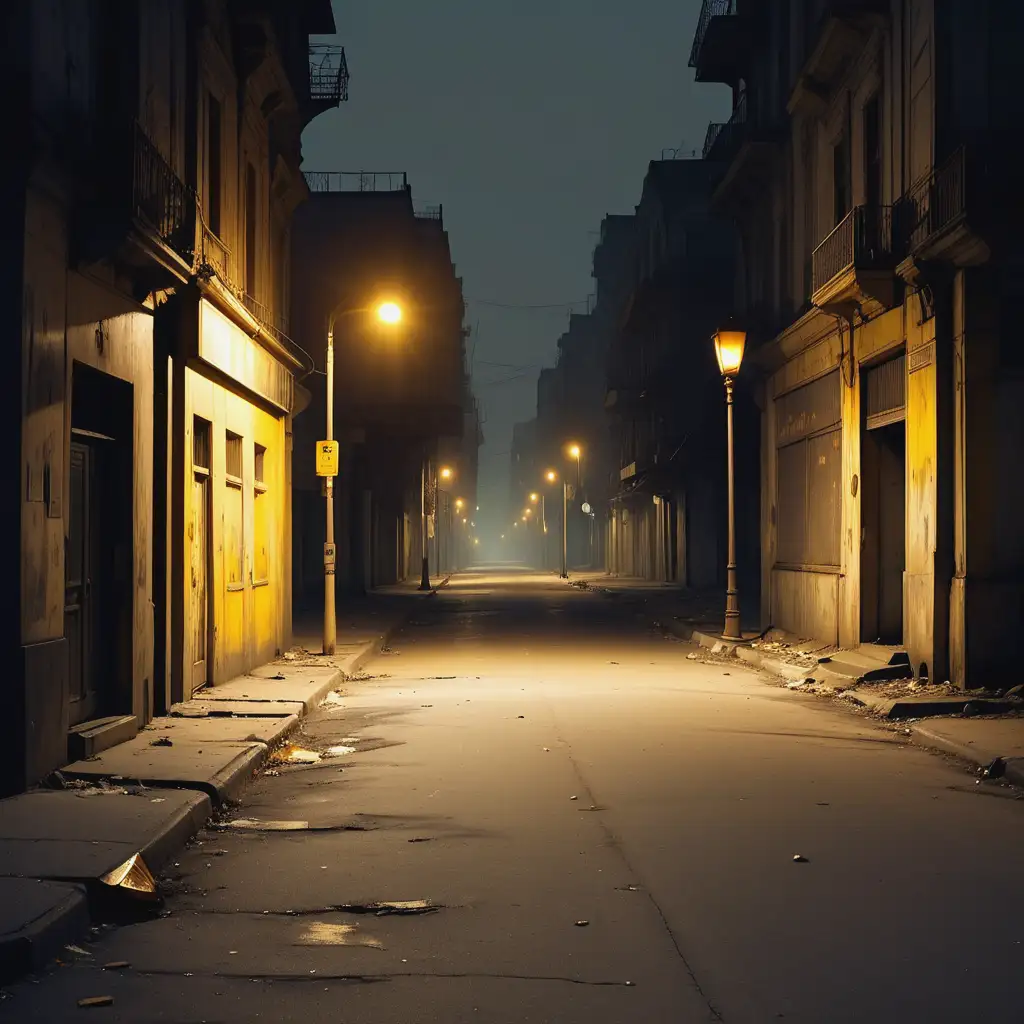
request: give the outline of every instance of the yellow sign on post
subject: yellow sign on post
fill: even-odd
[[[317,442],[316,451],[316,475],[322,477],[337,477],[339,469],[339,449],[337,440],[325,440]]]

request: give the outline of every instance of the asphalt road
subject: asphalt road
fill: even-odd
[[[167,917],[107,932],[78,963],[16,987],[0,1018],[21,1021],[217,1022],[300,1021],[306,1024],[517,1024],[656,1024],[798,1022],[1018,1022],[1024,1019],[1024,994],[1018,973],[1024,939],[1024,884],[1015,860],[1024,838],[1024,804],[1009,787],[977,783],[963,767],[908,745],[854,712],[770,685],[735,662],[687,659],[697,648],[660,636],[629,602],[576,590],[549,576],[465,573],[418,607],[417,617],[337,705],[310,716],[296,741],[313,750],[355,749],[258,779],[232,818],[309,823],[302,831],[232,828],[208,831],[180,859]],[[375,901],[429,901],[431,913],[376,914]],[[116,1001],[107,1009],[79,1010],[77,999],[107,993]],[[96,964],[130,960],[124,972],[102,972]]]

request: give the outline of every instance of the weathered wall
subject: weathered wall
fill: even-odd
[[[132,384],[134,400],[133,417],[133,549],[132,584],[133,591],[132,712],[144,723],[152,710],[154,605],[152,587],[153,543],[152,527],[153,473],[153,314],[132,303],[127,297],[72,271],[68,276],[67,311],[67,392],[73,405],[73,363],[80,362]],[[64,440],[65,464],[71,440],[71,423],[69,415]],[[65,508],[64,527],[68,531],[69,509]],[[65,493],[70,487],[65,475]]]

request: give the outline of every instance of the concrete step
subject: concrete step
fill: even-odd
[[[138,732],[139,724],[137,717],[130,715],[109,717],[88,721],[72,727],[68,734],[68,759],[72,761],[90,758],[116,745],[130,740]]]

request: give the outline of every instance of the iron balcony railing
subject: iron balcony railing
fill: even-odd
[[[442,205],[426,205],[419,208],[415,211],[415,218],[423,220],[442,220]]]
[[[913,187],[902,204],[902,229],[910,251],[916,251],[930,238],[942,231],[967,212],[968,161],[966,148],[961,147],[940,167]]]
[[[858,206],[851,211],[814,250],[812,272],[813,293],[817,292],[835,278],[855,267],[868,267],[882,264],[893,255],[892,206]]]
[[[736,0],[704,0],[698,22],[689,60],[689,67],[696,68],[698,64],[700,53],[710,22],[714,17],[725,16],[732,16],[736,14]]]
[[[384,192],[405,190],[408,185],[406,172],[382,172],[360,171],[355,172],[307,171],[303,173],[310,192],[349,192],[353,191],[364,192],[369,191]]]
[[[275,313],[267,306],[246,292],[242,292],[240,298],[243,304],[252,316],[260,323],[263,328],[279,342],[291,345],[291,340],[288,334],[289,326],[288,316],[281,313]]]
[[[238,290],[235,284],[232,265],[232,254],[230,249],[204,222],[201,237],[200,271],[215,272],[225,286],[234,294],[238,295]]]
[[[140,125],[136,123],[134,129],[133,203],[135,216],[145,223],[178,255],[189,264],[193,262],[195,243],[195,196],[178,177]]]
[[[314,44],[309,47],[309,83],[310,99],[316,102],[328,103],[332,105],[348,100],[349,73],[344,48],[333,44]]]
[[[748,114],[747,93],[742,93],[728,122],[709,124],[702,155],[705,160],[722,158],[730,156],[741,141],[746,129]]]

